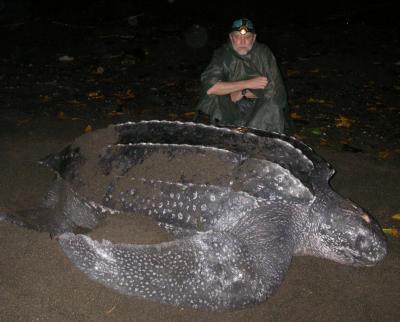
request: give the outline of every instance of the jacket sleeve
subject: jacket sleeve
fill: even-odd
[[[225,80],[223,69],[223,55],[221,51],[221,49],[214,51],[214,53],[211,61],[205,70],[201,75],[202,94],[205,95],[209,89],[219,81],[221,81]]]
[[[284,123],[284,131],[289,134],[293,128],[289,114],[289,110],[287,98],[287,94],[286,87],[283,80],[280,70],[275,57],[272,52],[268,48],[266,63],[266,75],[269,80],[269,84],[264,91],[264,98],[269,101],[269,106],[274,106],[279,109],[283,119]]]
[[[218,108],[219,104],[218,101],[219,97],[216,95],[208,95],[207,92],[211,87],[219,81],[225,80],[224,74],[223,63],[223,54],[221,48],[214,52],[213,56],[209,64],[201,75],[201,86],[200,101],[196,109],[201,112],[206,114],[213,118],[219,116],[215,114],[218,113]]]

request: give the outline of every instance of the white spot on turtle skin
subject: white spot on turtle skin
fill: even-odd
[[[216,199],[215,195],[214,194],[210,194],[210,198],[209,196],[210,200],[210,201],[214,202]]]
[[[170,193],[170,198],[173,199],[174,197],[174,193]]]
[[[206,204],[202,204],[200,208],[201,208],[201,211],[205,212],[207,209],[207,205]]]

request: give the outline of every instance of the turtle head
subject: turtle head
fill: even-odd
[[[350,201],[332,193],[328,198],[324,198],[324,201],[313,204],[311,212],[312,220],[313,224],[311,229],[308,233],[309,249],[308,253],[317,256],[327,258],[342,264],[357,266],[374,266],[385,257],[387,250],[386,239],[384,234],[378,223],[369,215],[359,207]]]

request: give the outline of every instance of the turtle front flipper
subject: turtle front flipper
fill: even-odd
[[[174,305],[217,310],[239,307],[245,304],[261,301],[265,299],[265,292],[261,291],[263,287],[262,278],[254,268],[253,258],[238,240],[229,233],[213,232],[206,232],[190,237],[171,242],[154,245],[141,245],[113,244],[109,241],[97,242],[84,235],[64,234],[58,238],[64,252],[76,266],[92,279],[116,290],[122,293]]]
[[[265,216],[259,214],[268,212],[267,208],[260,208],[250,215],[229,232],[212,231],[202,232],[175,241],[153,245],[114,244],[109,241],[98,242],[84,235],[62,234],[58,239],[63,251],[75,265],[91,279],[122,293],[173,305],[214,310],[222,310],[242,307],[244,305],[263,301],[274,293],[282,281],[288,268],[293,252],[292,245],[286,235],[279,230],[274,230],[274,226],[289,231],[287,223],[281,220],[279,210],[273,206],[267,216],[272,220],[270,229],[265,230]]]

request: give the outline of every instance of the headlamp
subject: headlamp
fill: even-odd
[[[246,27],[241,27],[239,31],[241,33],[239,34],[245,35],[248,31]]]
[[[247,19],[238,19],[233,22],[231,29],[231,31],[239,31],[240,33],[240,34],[244,35],[248,32],[255,32],[255,29],[253,24],[251,20]]]

